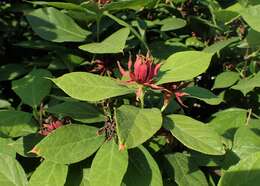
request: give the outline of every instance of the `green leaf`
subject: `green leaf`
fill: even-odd
[[[174,17],[168,17],[170,18],[166,18],[159,22],[160,25],[162,25],[161,30],[161,31],[165,31],[176,30],[182,28],[186,26],[186,21],[182,19]]]
[[[207,125],[199,121],[193,119],[187,116],[174,114],[175,115],[170,115],[165,118],[164,125],[166,128],[170,130],[173,135],[174,136],[181,142],[186,146],[191,149],[207,154],[216,155],[223,155],[225,152],[221,139],[221,136],[220,136],[212,129]]]
[[[207,47],[203,50],[203,52],[214,53],[219,52],[219,51],[233,43],[238,41],[240,39],[237,37],[233,37],[231,38],[223,41],[219,41]]]
[[[260,154],[259,152],[257,153],[251,154],[251,155],[244,159],[234,166],[230,167],[224,174],[221,178],[217,186],[258,186],[260,182]]]
[[[243,159],[249,155],[256,152],[260,152],[260,139],[259,130],[257,129],[250,129],[246,127],[240,127],[236,132],[234,138],[232,151],[236,153],[237,156],[241,159]]]
[[[31,134],[23,137],[21,137],[15,141],[9,143],[8,146],[20,155],[26,157],[35,157],[35,154],[34,154],[30,152],[35,145],[40,142],[43,138],[44,137],[39,134]]]
[[[67,15],[56,9],[51,7],[46,7],[48,8],[42,8],[34,10],[27,14],[26,17],[28,21],[32,27],[33,31],[37,34],[42,38],[49,41],[56,42],[79,42],[84,41],[86,37],[90,34],[90,32],[83,29],[76,24],[72,18]]]
[[[77,121],[80,121],[86,123],[91,123],[100,122],[104,121],[104,116],[98,109],[98,108],[91,104],[84,102],[63,102],[63,103],[52,106],[47,109],[47,112],[55,114],[57,114],[62,117],[64,117],[68,116]]]
[[[188,97],[195,98],[203,101],[208,104],[212,105],[216,105],[220,104],[223,100],[223,99],[217,96],[210,91],[204,88],[200,87],[197,87],[193,86],[195,87],[190,87],[186,88],[183,90],[184,92],[189,94],[190,95],[186,97]]]
[[[147,109],[142,109],[132,106],[128,105],[124,105],[122,106],[116,110],[116,114],[117,132],[120,144],[124,144],[128,148],[132,148],[138,146],[153,136],[160,128],[162,124],[162,119],[160,110],[156,109],[157,108]]]
[[[214,85],[212,89],[221,88],[226,88],[231,86],[236,83],[239,79],[239,73],[235,72],[231,72],[232,71],[228,72],[224,72],[218,75],[215,80]]]
[[[0,124],[0,132],[10,137],[14,137],[25,136],[25,135],[33,133],[37,131],[37,127],[32,123],[32,115],[29,113],[24,112],[20,111],[0,111],[0,119],[1,117]]]
[[[128,154],[126,150],[122,151],[119,151],[118,146],[113,140],[109,140],[111,141],[104,143],[97,153],[92,163],[89,178],[89,182],[91,186],[120,186],[124,175],[127,169],[128,163]]]
[[[67,94],[73,98],[80,100],[87,101],[91,101],[93,102],[103,100],[109,98],[123,95],[128,94],[133,92],[135,91],[123,85],[118,83],[117,81],[113,79],[108,77],[104,77],[97,75],[89,73],[81,72],[72,72],[74,73],[69,73],[55,79],[52,79],[55,84],[60,88]]]
[[[0,81],[12,80],[27,73],[27,70],[26,70],[24,65],[20,64],[9,64],[5,65],[2,65],[0,68]]]
[[[250,47],[255,48],[259,48],[260,46],[260,32],[258,32],[252,29],[251,28],[248,32],[247,36],[246,37],[247,42]]]
[[[220,111],[214,114],[214,118],[208,123],[210,127],[212,127],[217,133],[226,137],[229,139],[233,139],[234,132],[235,132],[237,128],[244,126],[245,126],[246,122],[247,114],[247,110],[236,108],[232,108],[221,111]]]
[[[126,9],[140,10],[140,9],[144,8],[144,7],[152,2],[156,1],[154,0],[125,0],[123,1],[118,1],[116,2],[112,1],[111,3],[107,4],[104,6],[104,10],[113,11],[118,10],[120,11]]]
[[[0,185],[5,186],[27,186],[28,182],[27,181],[26,175],[21,165],[13,158],[7,155],[3,154],[0,153]]]
[[[165,166],[167,166],[167,170],[165,171],[169,172],[171,178],[180,186],[208,186],[208,184],[206,178],[203,173],[195,163],[191,161],[191,159],[185,155],[181,153],[177,153],[173,154],[169,154],[165,156],[168,164]]]
[[[196,37],[190,37],[185,40],[185,45],[190,47],[203,48],[205,47],[203,46],[205,46],[203,42],[201,41]]]
[[[16,151],[15,153],[14,149],[10,148],[9,143],[12,143],[13,141],[12,139],[6,138],[1,138],[0,136],[0,154],[5,154],[11,156],[13,158],[17,157],[16,156]]]
[[[253,90],[256,87],[260,87],[260,72],[259,72],[252,78],[248,79],[244,79],[240,80],[237,84],[231,87],[232,89],[239,90],[243,93],[244,96],[249,92]]]
[[[52,84],[50,80],[46,79],[46,77],[52,77],[51,73],[49,71],[42,69],[34,69],[22,79],[16,80],[12,82],[12,88],[17,95],[21,98],[23,103],[27,104],[33,107],[37,107],[41,102],[45,96],[46,96],[50,93]]]
[[[83,45],[82,44],[79,48],[82,50],[92,53],[102,54],[109,53],[122,53],[125,46],[126,41],[130,32],[129,28],[122,28],[111,35],[101,42],[99,43],[91,43]]]
[[[154,186],[161,186],[163,185],[160,170],[157,164],[153,158],[150,154],[143,146],[139,146],[139,147],[129,150],[129,162],[126,174],[125,174],[122,185],[131,186],[149,186],[147,185]]]
[[[45,186],[49,185],[56,186],[63,186],[65,183],[67,175],[68,169],[67,165],[57,164],[53,162],[44,160],[40,165],[34,172],[31,177],[28,186]]]
[[[79,5],[72,3],[58,2],[54,2],[38,1],[30,1],[30,3],[32,3],[36,5],[45,5],[52,6],[58,8],[70,10],[80,11],[84,11],[83,12],[87,10]]]
[[[70,124],[57,129],[46,137],[38,144],[34,148],[32,151],[38,155],[43,157],[47,160],[53,161],[57,163],[70,164],[78,162],[88,157],[94,153],[100,146],[104,140],[104,136],[96,136],[97,128],[92,127],[83,125],[78,125]]]
[[[179,52],[174,54],[170,56],[167,60],[162,66],[160,70],[159,76],[160,76],[159,80],[156,84],[161,84],[180,81],[189,80],[193,78],[206,71],[211,61],[212,55],[214,54],[196,51],[185,51],[183,52]]]
[[[251,6],[247,8],[243,9],[242,8],[242,12],[241,10],[240,13],[245,21],[249,24],[249,26],[253,28],[255,30],[259,32],[260,32],[260,21],[259,23],[260,17],[260,5],[255,5],[257,6]]]

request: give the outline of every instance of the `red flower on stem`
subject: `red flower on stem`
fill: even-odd
[[[159,90],[163,88],[154,84],[154,76],[155,78],[158,74],[159,68],[160,68],[160,64],[154,64],[152,59],[150,55],[148,54],[145,56],[141,55],[137,55],[136,58],[134,65],[134,71],[132,71],[132,62],[131,57],[129,58],[128,65],[128,72],[123,69],[119,62],[117,62],[121,75],[126,77],[127,76],[131,79],[126,82],[130,83],[135,82],[138,84],[149,87]],[[142,91],[142,87],[141,87],[136,91],[136,95],[138,99],[141,97]]]
[[[164,110],[167,106],[169,103],[172,97],[175,96],[176,99],[179,104],[184,107],[188,107],[183,103],[181,98],[184,96],[188,96],[190,94],[181,91],[182,88],[186,87],[189,83],[179,82],[175,83],[168,83],[163,85],[164,89],[162,91],[164,94],[164,104],[161,110]]]

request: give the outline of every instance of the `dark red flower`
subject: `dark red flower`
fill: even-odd
[[[163,88],[154,84],[154,78],[158,75],[159,67],[160,69],[160,64],[154,64],[152,59],[150,55],[148,54],[145,56],[141,55],[137,55],[136,58],[134,65],[134,71],[132,71],[132,62],[131,57],[129,58],[128,65],[128,71],[125,71],[121,66],[119,62],[118,63],[117,61],[120,72],[123,77],[127,77],[129,80],[126,82],[130,83],[134,82],[141,85],[146,86],[150,87],[154,89],[160,90]],[[136,91],[136,98],[139,99],[142,95],[143,91],[142,86],[140,86]]]
[[[154,64],[152,59],[150,56],[150,55],[145,56],[141,55],[137,55],[136,58],[134,65],[134,71],[132,71],[132,62],[131,57],[129,58],[128,65],[128,72],[125,71],[121,66],[119,62],[118,61],[118,65],[120,72],[122,76],[129,76],[130,80],[127,82],[135,82],[142,85],[152,87],[150,88],[160,89],[160,87],[155,85],[154,82],[154,76],[155,78],[158,74],[159,68],[160,68],[160,64]]]
[[[166,108],[170,101],[173,96],[175,96],[176,100],[181,106],[186,107],[188,107],[183,103],[181,98],[184,96],[188,96],[190,94],[181,91],[181,89],[182,89],[188,85],[189,83],[180,82],[176,82],[174,83],[169,83],[162,85],[165,88],[161,91],[164,93],[164,104],[162,110],[164,110]]]
[[[97,0],[95,1],[99,4],[102,4],[103,5],[111,2],[113,0]]]
[[[44,123],[42,128],[40,132],[39,133],[44,136],[46,136],[54,130],[64,125],[64,121],[56,119],[54,119],[47,123]]]

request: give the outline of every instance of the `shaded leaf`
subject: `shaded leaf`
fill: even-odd
[[[20,64],[8,64],[6,65],[2,65],[0,68],[0,81],[12,80],[27,73],[27,71],[24,65]]]
[[[48,8],[42,8],[34,10],[27,14],[26,17],[32,28],[34,32],[35,32],[42,38],[49,41],[58,42],[67,42],[65,41],[77,42],[84,41],[86,37],[86,36],[90,34],[90,32],[83,29],[76,24],[72,18],[67,15],[56,9],[51,7],[46,7]]]
[[[237,164],[228,169],[221,178],[218,184],[218,186],[229,186],[233,185],[238,186],[258,186],[260,181],[260,152],[252,154],[243,160],[242,160]]]
[[[160,170],[157,164],[153,158],[150,154],[143,146],[139,146],[139,147],[129,150],[129,163],[126,174],[125,174],[122,185],[131,186],[144,186],[148,185],[155,186],[161,186],[163,185]]]
[[[46,77],[52,77],[51,73],[49,71],[42,69],[34,69],[22,79],[16,80],[12,82],[12,88],[17,95],[21,98],[23,103],[27,104],[33,107],[37,107],[41,102],[45,96],[46,96],[50,93],[52,84],[50,80],[46,79]]]
[[[98,109],[98,108],[91,104],[82,102],[63,102],[63,103],[52,106],[47,109],[47,112],[59,115],[59,116],[64,117],[68,116],[77,121],[79,121],[87,123],[92,123],[104,121],[104,116]]]
[[[0,111],[0,119],[1,117],[0,124],[0,132],[8,136],[13,137],[25,136],[25,135],[33,133],[37,131],[37,126],[32,123],[32,115],[29,113],[19,111],[15,111],[11,110],[13,111]]]
[[[215,117],[208,123],[210,127],[211,127],[217,132],[221,135],[222,135],[228,138],[229,139],[233,139],[233,136],[237,128],[244,126],[245,126],[246,122],[247,114],[247,110],[236,108],[231,108],[221,111],[218,112],[213,115]]]
[[[191,159],[185,155],[180,153],[177,153],[173,154],[169,154],[165,156],[166,159],[168,163],[167,170],[167,172],[169,172],[171,178],[174,179],[176,183],[180,186],[199,186],[197,185],[204,186],[208,186],[208,184],[206,178],[203,173],[195,163],[191,161]]]

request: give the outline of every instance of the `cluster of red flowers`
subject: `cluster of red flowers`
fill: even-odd
[[[103,5],[111,2],[113,0],[96,0],[96,2]]]
[[[181,105],[186,107],[183,103],[181,99],[181,97],[189,95],[187,93],[181,92],[181,89],[185,87],[188,84],[180,83],[181,82],[176,83],[172,83],[164,84],[159,86],[155,84],[155,79],[157,76],[160,68],[160,64],[154,64],[153,61],[152,57],[148,54],[145,56],[141,55],[137,55],[136,58],[134,65],[134,71],[132,71],[132,62],[131,57],[129,58],[128,65],[128,71],[125,71],[122,67],[118,61],[118,65],[121,75],[130,79],[126,82],[130,83],[134,82],[141,85],[149,87],[156,90],[161,90],[164,94],[164,107],[167,106],[172,96],[175,96],[177,101],[181,104]],[[137,89],[136,94],[137,99],[139,99],[142,93],[142,87],[141,87]]]
[[[56,129],[68,123],[66,119],[60,120],[52,116],[49,116],[44,122],[42,125],[42,127],[40,131],[39,132],[41,135],[46,136]]]

